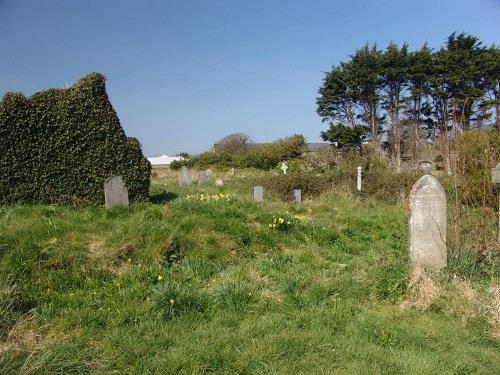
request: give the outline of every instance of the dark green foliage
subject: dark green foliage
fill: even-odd
[[[150,165],[143,155],[138,141],[133,138],[127,138],[105,91],[105,77],[97,73],[91,73],[67,89],[51,89],[39,92],[28,98],[16,93],[7,93],[0,104],[0,203],[40,203],[99,204],[104,201],[103,183],[110,175],[121,175],[127,184],[130,200],[142,200],[148,198]]]
[[[340,148],[353,148],[357,149],[361,148],[361,136],[363,133],[363,127],[357,126],[352,128],[341,124],[337,124],[331,123],[330,127],[327,131],[321,132],[321,136],[324,141],[328,141],[336,145]]]
[[[232,153],[225,150],[220,152],[207,152],[193,158],[171,163],[170,168],[179,170],[182,166],[204,168],[208,167],[245,168],[254,168],[268,170],[275,168],[280,162],[299,157],[305,150],[305,138],[301,135],[296,135],[278,140],[272,143],[265,144],[247,145],[247,148]]]

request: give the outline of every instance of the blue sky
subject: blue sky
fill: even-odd
[[[293,134],[304,134],[309,141],[318,141],[320,131],[325,128],[315,112],[315,100],[324,72],[367,42],[376,42],[383,48],[390,40],[400,44],[406,40],[414,49],[426,42],[436,48],[442,45],[447,35],[454,31],[466,31],[479,37],[485,44],[500,43],[500,0],[425,0],[415,1],[393,0],[268,1],[218,0],[137,1],[127,0],[0,0],[0,96],[10,90],[29,95],[41,89],[64,86],[93,71],[102,72],[107,78],[108,93],[127,134],[140,140],[147,155],[164,153],[199,152],[208,149],[213,142],[230,133],[244,132],[260,143]]]

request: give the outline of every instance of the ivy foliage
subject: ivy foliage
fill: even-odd
[[[139,142],[133,138],[127,138],[118,117],[109,100],[105,87],[105,77],[98,73],[91,73],[78,81],[72,87],[65,89],[50,89],[38,92],[28,98],[18,93],[7,93],[0,103],[0,204],[23,203],[99,204],[104,202],[104,181],[113,174],[122,176],[128,189],[130,200],[145,200],[148,196],[151,165],[143,155]]]

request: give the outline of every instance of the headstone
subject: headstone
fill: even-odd
[[[360,193],[362,186],[362,168],[363,167],[359,166],[357,168],[357,189]]]
[[[428,172],[432,171],[433,167],[433,165],[431,161],[425,160],[423,160],[419,162],[419,168],[424,172]]]
[[[215,186],[220,187],[224,186],[224,184],[222,178],[217,178],[215,182]]]
[[[189,169],[185,166],[182,166],[182,167],[179,173],[179,186],[182,187],[189,187],[191,184],[191,178]]]
[[[208,177],[209,177],[213,175],[213,171],[211,169],[207,169],[205,172],[207,176]]]
[[[198,185],[200,186],[204,186],[206,184],[208,176],[207,176],[206,172],[202,171],[198,172]]]
[[[230,176],[234,176],[235,174],[235,169],[233,168],[231,168],[229,174]]]
[[[447,262],[446,232],[447,228],[446,203],[446,196],[443,187],[435,177],[431,175],[424,175],[415,183],[411,191],[410,196],[409,237],[409,256],[412,265],[424,266],[433,269],[440,269],[446,266]]]
[[[294,199],[296,203],[301,203],[301,189],[294,189],[293,191]]]
[[[496,184],[497,189],[499,193],[499,219],[498,238],[498,242],[500,242],[500,161],[493,170],[492,168],[492,182]]]
[[[257,202],[263,202],[264,199],[263,194],[264,191],[263,186],[254,186],[254,201]]]
[[[128,190],[123,181],[122,176],[112,176],[105,181],[104,185],[105,205],[107,209],[120,205],[125,206],[129,206]]]
[[[286,163],[284,162],[283,161],[280,168],[286,176],[288,168],[288,167]]]

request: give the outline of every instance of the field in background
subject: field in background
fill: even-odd
[[[199,188],[178,189],[177,173],[165,172],[153,181],[150,202],[115,209],[48,206],[0,207],[0,374],[77,373],[229,373],[282,374],[296,373],[437,374],[496,373],[500,367],[500,290],[497,273],[471,269],[466,259],[452,260],[446,272],[436,275],[407,269],[407,211],[403,205],[337,191],[328,192],[299,204],[272,199],[259,206],[251,201],[251,182],[267,173],[245,170],[230,178],[228,170],[216,174],[224,177],[224,188],[215,189],[212,176],[203,192]],[[282,231],[272,226],[282,218]]]

